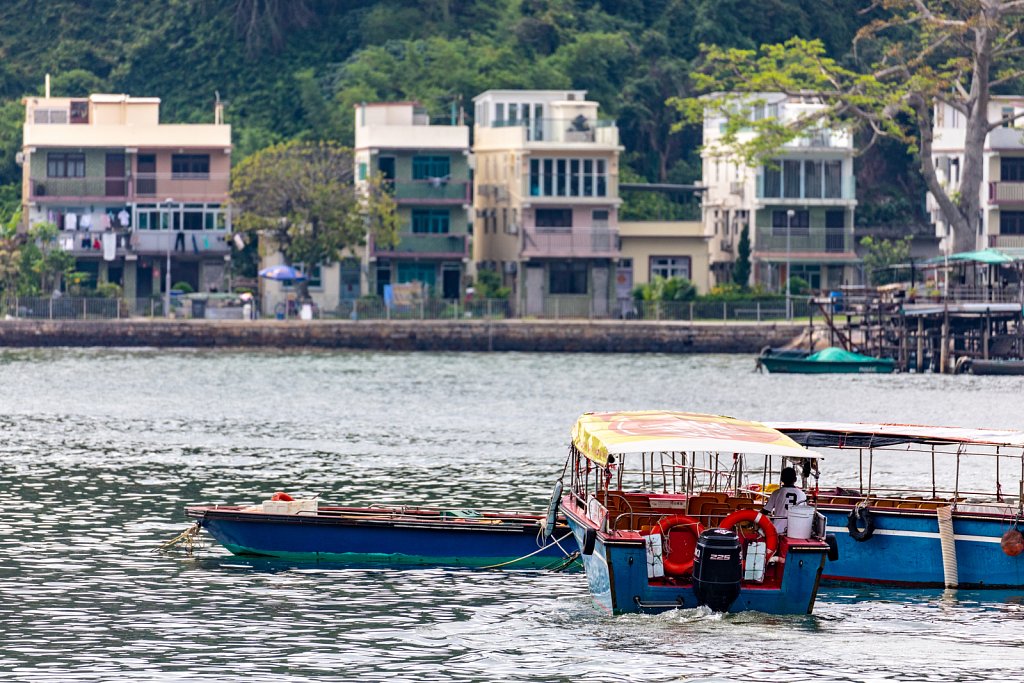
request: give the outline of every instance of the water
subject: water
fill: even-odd
[[[191,555],[151,551],[186,528],[185,504],[256,502],[276,490],[319,494],[332,503],[392,502],[542,508],[564,461],[568,429],[582,410],[668,407],[754,418],[905,421],[1024,429],[1018,377],[755,375],[750,357],[690,356],[214,352],[125,350],[32,350],[0,352],[0,502],[4,523],[0,544],[0,680],[391,681],[700,681],[1020,681],[1024,658],[1024,592],[959,592],[829,588],[821,591],[814,616],[716,615],[695,611],[609,617],[593,608],[582,575],[428,569],[330,568],[236,558],[213,545]]]

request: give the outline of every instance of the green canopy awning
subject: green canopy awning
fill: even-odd
[[[951,263],[970,262],[974,262],[992,265],[999,265],[1011,263],[1017,260],[1012,256],[1000,250],[990,248],[983,250],[957,253],[947,256],[939,256],[928,259],[927,263],[933,263],[940,264],[947,261]]]
[[[832,362],[866,362],[880,360],[874,357],[859,354],[836,347],[829,347],[811,355],[805,359],[809,361]]]

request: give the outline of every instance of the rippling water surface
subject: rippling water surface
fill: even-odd
[[[759,419],[885,420],[1024,429],[1020,378],[917,376],[777,376],[753,374],[750,357],[702,356],[208,352],[113,350],[42,350],[0,352],[0,511],[0,680],[419,681],[523,680],[946,681],[956,680],[1019,681],[1024,677],[1024,592],[960,592],[827,588],[820,594],[814,616],[713,615],[697,610],[650,616],[608,617],[593,607],[582,575],[437,569],[332,568],[236,558],[215,547],[161,555],[152,549],[185,529],[184,505],[197,502],[254,503],[276,490],[321,494],[329,503],[418,502],[438,505],[542,508],[564,461],[568,430],[579,412],[596,409],[669,407]],[[914,476],[908,465],[895,464],[890,475]]]

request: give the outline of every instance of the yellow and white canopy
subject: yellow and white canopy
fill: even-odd
[[[607,464],[609,455],[648,452],[681,452],[685,451],[743,453],[792,457],[814,458],[819,457],[779,431],[758,423],[721,416],[671,411],[621,411],[623,412],[584,413],[573,427],[572,441],[578,450],[591,460],[602,465]]]

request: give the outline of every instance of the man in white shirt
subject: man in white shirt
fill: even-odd
[[[797,475],[795,469],[791,467],[782,468],[780,477],[781,486],[772,493],[764,507],[764,512],[771,516],[777,530],[781,533],[785,533],[788,528],[788,514],[791,507],[802,504],[806,502],[806,494],[799,488],[795,486]]]

